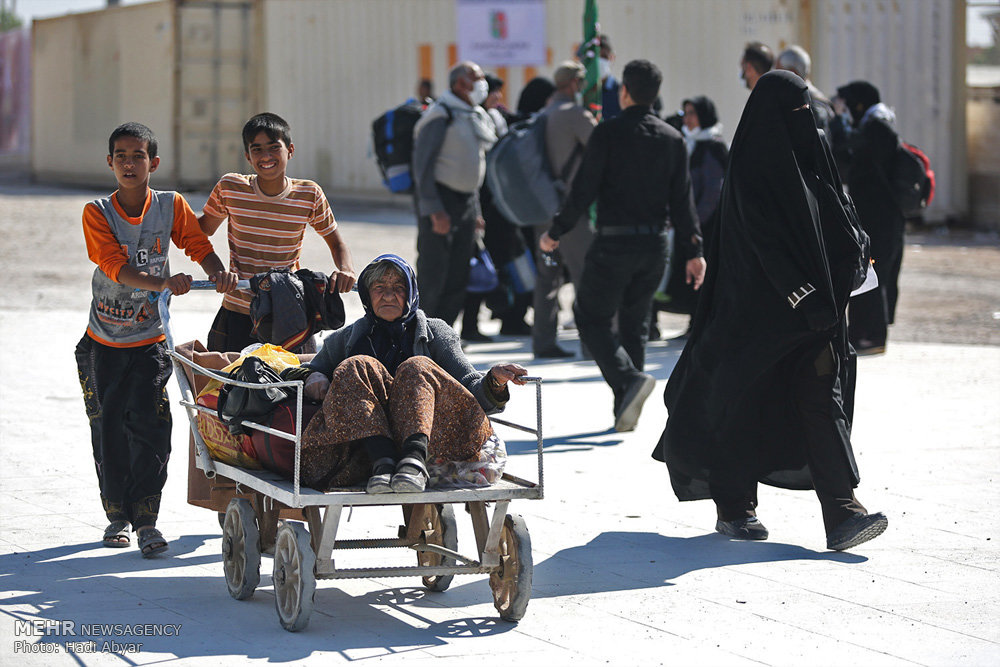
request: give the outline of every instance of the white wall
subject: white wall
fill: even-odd
[[[169,2],[164,1],[42,20],[33,22],[32,49],[32,171],[35,178],[91,184],[106,183],[113,189],[114,179],[107,165],[107,138],[116,126],[127,121],[136,121],[147,125],[157,134],[162,154],[168,155],[173,141],[173,35]]]

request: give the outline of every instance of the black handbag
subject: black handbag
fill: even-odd
[[[224,384],[219,391],[217,410],[219,419],[228,427],[231,434],[246,434],[251,432],[242,425],[244,420],[259,422],[272,413],[281,402],[293,395],[289,387],[248,388],[234,385]],[[256,384],[266,384],[283,381],[279,375],[258,357],[248,356],[239,367],[228,375],[231,379],[242,382]]]

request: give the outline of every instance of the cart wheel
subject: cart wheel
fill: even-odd
[[[533,567],[530,538],[525,522],[521,516],[508,514],[505,518],[499,541],[500,564],[498,569],[490,575],[489,581],[494,599],[494,604],[503,620],[516,622],[524,616],[531,595]]]
[[[304,629],[307,625],[313,608],[316,586],[315,567],[315,555],[311,547],[309,533],[301,524],[292,522],[283,522],[278,526],[274,554],[273,581],[276,607],[280,623],[286,631],[294,632]]]
[[[457,551],[457,525],[452,505],[431,505],[432,511],[427,513],[421,532],[421,542],[427,544],[433,544],[444,547],[453,551]],[[418,565],[423,566],[450,566],[455,564],[455,560],[432,552],[418,552]],[[422,576],[423,585],[431,591],[442,592],[448,589],[455,575]]]
[[[246,499],[234,498],[229,504],[223,520],[222,553],[226,582],[230,595],[237,600],[243,600],[251,597],[260,580],[260,566],[261,558],[259,536],[255,513],[250,503]]]

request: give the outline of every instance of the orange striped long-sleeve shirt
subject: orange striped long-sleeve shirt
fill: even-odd
[[[214,217],[228,218],[228,238],[230,257],[230,271],[237,273],[241,279],[247,279],[258,273],[281,268],[298,269],[305,227],[310,225],[324,238],[337,230],[337,224],[324,193],[318,184],[310,180],[289,178],[285,191],[275,196],[264,195],[259,189],[255,175],[228,173],[222,177],[213,190],[204,208],[204,212]],[[248,291],[235,291],[224,296],[223,307],[248,315],[252,294]]]

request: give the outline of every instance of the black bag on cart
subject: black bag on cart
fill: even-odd
[[[246,429],[243,425],[244,420],[260,423],[274,411],[280,403],[294,394],[288,387],[269,387],[262,389],[254,389],[233,385],[225,384],[220,388],[217,406],[218,417],[234,435],[251,433],[252,429]],[[247,383],[264,384],[282,381],[279,375],[258,357],[248,356],[237,369],[230,373],[231,379]]]

